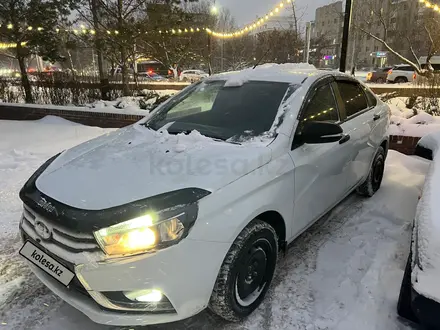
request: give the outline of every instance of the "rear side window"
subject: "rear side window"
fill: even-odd
[[[347,117],[352,116],[368,108],[368,105],[366,97],[360,85],[356,83],[352,82],[347,82],[341,81],[337,82],[340,94],[344,103]]]
[[[399,67],[395,67],[394,70],[403,71],[414,71],[414,68],[411,66],[401,66]]]
[[[331,90],[330,84],[326,84],[317,88],[311,98],[307,101],[300,125],[300,131],[304,122],[311,121],[321,121],[336,122],[340,121],[337,106],[332,89]]]

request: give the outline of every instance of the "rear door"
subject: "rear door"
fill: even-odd
[[[373,136],[373,131],[377,121],[373,104],[368,100],[363,87],[358,81],[345,77],[338,77],[335,86],[336,94],[341,111],[342,126],[345,132],[350,135],[350,140],[346,143],[350,145],[352,152],[352,157],[349,170],[347,173],[347,189],[351,190],[364,180],[368,174],[370,169],[370,165],[377,149],[378,145]]]
[[[301,133],[303,123],[309,121],[325,121],[337,123],[341,121],[332,83],[335,79],[332,77],[319,81],[316,85],[312,86],[304,102],[298,119],[299,123],[293,139],[292,149],[289,153],[295,166],[294,174],[295,190],[293,234],[298,233],[323,215],[345,196],[347,189],[347,177],[353,152],[345,139],[338,142],[322,144],[301,144],[297,138]]]

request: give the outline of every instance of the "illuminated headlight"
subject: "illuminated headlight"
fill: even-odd
[[[154,213],[149,214],[105,228],[99,230],[94,233],[95,238],[102,249],[106,254],[114,256],[121,255],[131,255],[165,247],[175,244],[181,240],[188,231],[193,222],[188,223],[188,215],[185,211],[175,216],[162,220]]]

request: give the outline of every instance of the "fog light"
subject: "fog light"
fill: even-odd
[[[163,296],[161,292],[158,290],[140,290],[138,291],[124,292],[124,295],[129,299],[134,301],[145,302],[159,302],[161,301]]]

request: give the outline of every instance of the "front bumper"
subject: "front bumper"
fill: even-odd
[[[91,262],[75,266],[76,275],[68,289],[36,266],[31,265],[31,269],[42,282],[56,294],[68,303],[82,312],[95,322],[120,326],[157,324],[172,322],[188,318],[204,310],[207,306],[221,265],[231,244],[225,243],[215,243],[191,240],[187,238],[177,245],[155,253],[101,262]],[[174,312],[122,310],[110,303],[101,292],[146,290],[144,289],[156,289],[161,291],[174,308]],[[83,285],[72,290],[72,286],[78,286],[78,278]]]
[[[440,303],[439,303],[420,294],[412,287],[411,294],[411,306],[414,313],[419,321],[421,325],[427,328],[440,329]]]

